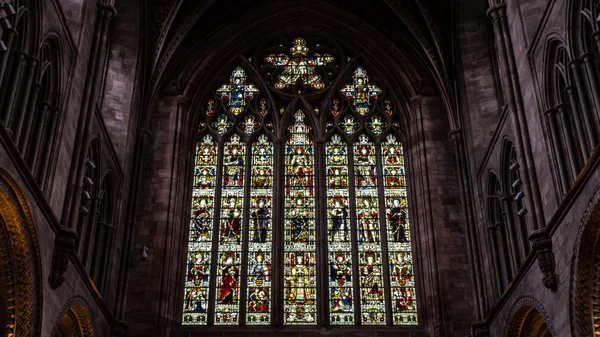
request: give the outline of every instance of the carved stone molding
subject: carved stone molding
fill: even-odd
[[[556,274],[556,266],[554,253],[552,247],[552,241],[544,229],[531,231],[529,238],[532,244],[532,248],[537,258],[539,267],[543,275],[542,281],[545,287],[553,291],[556,291],[558,283],[558,278]]]
[[[77,295],[70,298],[62,308],[54,324],[52,331],[51,336],[55,336],[61,327],[61,326],[65,329],[73,332],[73,336],[92,337],[96,337],[95,318],[87,301],[81,296]]]
[[[504,333],[500,336],[515,337],[523,336],[521,333],[525,320],[530,317],[530,314],[534,311],[538,313],[543,319],[552,336],[557,336],[554,329],[548,313],[539,301],[532,296],[526,295],[517,299],[512,306],[508,317],[503,327]]]
[[[596,274],[596,270],[600,261],[598,242],[600,234],[600,188],[598,188],[588,204],[580,221],[572,260],[570,285],[571,319],[572,334],[575,336],[590,337],[595,335],[594,326],[600,323],[600,315],[593,308],[599,302],[600,298],[594,291],[597,287],[598,279]]]
[[[69,261],[71,252],[75,247],[78,236],[76,231],[72,229],[62,227],[60,233],[55,239],[55,245],[52,257],[52,263],[51,270],[48,282],[53,289],[57,289],[64,281],[64,274],[68,268]]]
[[[9,335],[20,336],[40,336],[42,292],[41,279],[39,273],[41,269],[39,249],[36,231],[31,212],[20,188],[8,172],[0,169],[0,250],[0,262],[2,266],[0,270],[0,289],[7,296],[3,298],[6,304],[13,303],[7,307],[8,325],[3,331]]]

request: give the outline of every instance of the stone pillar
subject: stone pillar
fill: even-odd
[[[585,136],[584,128],[581,120],[582,114],[579,108],[578,102],[576,97],[577,95],[577,88],[572,85],[566,87],[565,91],[568,97],[574,123],[575,123],[576,137],[576,143],[578,144],[581,154],[581,158],[585,164],[591,151],[587,144],[587,140]]]
[[[560,117],[562,129],[562,133],[565,140],[567,151],[567,158],[569,159],[570,169],[572,174],[570,182],[572,184],[575,180],[579,172],[581,167],[577,155],[577,150],[573,138],[572,128],[570,124],[570,120],[568,114],[568,106],[565,104],[561,104],[557,106],[558,115]]]
[[[597,144],[597,129],[594,123],[594,119],[592,116],[593,112],[588,102],[588,95],[587,86],[585,85],[582,73],[580,60],[574,60],[569,63],[570,65],[577,90],[579,100],[579,104],[581,107],[581,112],[585,129],[585,138],[590,147],[586,153],[585,151],[586,160]]]
[[[563,193],[564,195],[568,190],[570,185],[568,175],[564,158],[564,153],[563,151],[555,115],[556,111],[554,109],[550,109],[545,112],[547,117],[550,131],[550,135],[552,140],[552,146],[555,155],[559,178],[561,185]]]

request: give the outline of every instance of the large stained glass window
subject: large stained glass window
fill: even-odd
[[[203,140],[198,142],[196,148],[191,214],[188,249],[187,269],[185,285],[185,295],[183,320],[184,324],[207,324],[207,319],[210,265],[212,250],[212,238],[215,203],[214,195],[216,186],[216,181],[218,146],[210,135],[206,135]]]
[[[358,248],[360,279],[361,313],[362,323],[368,325],[386,324],[383,277],[382,252],[379,213],[376,155],[376,146],[363,133],[354,147],[354,169],[356,193],[356,210],[358,233]]]
[[[414,277],[412,265],[412,256],[409,229],[407,196],[402,145],[398,142],[394,136],[390,135],[382,145],[384,181],[384,189],[387,221],[388,249],[391,287],[392,307],[394,324],[416,324],[417,320],[414,283]]]
[[[301,38],[293,38],[265,50],[259,57],[245,58],[244,67],[234,66],[224,73],[223,81],[211,89],[199,126],[195,160],[183,309],[183,324],[219,327],[243,325],[253,328],[274,325],[315,327],[322,324],[337,326],[404,326],[417,324],[417,308],[403,152],[398,123],[391,100],[373,72],[349,62],[325,42],[317,43]]]
[[[295,123],[289,127],[291,136],[285,146],[285,176],[284,265],[284,282],[285,286],[284,299],[284,324],[315,324],[317,319],[316,310],[316,284],[315,207],[314,162],[314,146],[309,137],[310,127],[304,123],[305,115],[300,109],[294,115]]]
[[[349,209],[348,154],[346,142],[339,136],[335,134],[327,144],[326,149],[327,218],[329,261],[329,301],[332,324],[350,324],[354,323],[353,312],[353,294],[352,261],[351,227]]]
[[[249,238],[248,248],[247,299],[246,312],[247,310],[246,323],[253,325],[264,325],[270,323],[271,293],[272,275],[271,271],[272,251],[272,225],[273,203],[273,145],[265,135],[261,135],[252,146],[252,161]]]

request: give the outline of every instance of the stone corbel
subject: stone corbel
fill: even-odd
[[[489,337],[490,335],[490,331],[485,321],[482,321],[472,324],[471,329],[471,337]]]
[[[124,321],[115,320],[117,321],[114,321],[111,327],[111,331],[110,336],[113,337],[125,337],[127,336],[128,328],[128,323]]]
[[[71,252],[75,247],[78,237],[77,232],[73,229],[62,227],[60,232],[55,239],[55,245],[52,257],[52,263],[51,270],[48,282],[53,289],[57,289],[63,282],[65,278],[64,275],[67,270]]]
[[[539,229],[531,232],[529,238],[532,244],[532,249],[537,258],[539,267],[543,275],[542,281],[544,286],[552,291],[556,291],[558,283],[558,278],[556,272],[556,266],[554,253],[552,247],[552,241],[544,229]]]

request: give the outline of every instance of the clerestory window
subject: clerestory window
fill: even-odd
[[[417,325],[417,313],[403,148],[398,138],[400,133],[391,98],[367,75],[367,70],[352,59],[338,60],[335,50],[315,42],[313,53],[304,39],[296,38],[287,52],[283,44],[270,48],[261,59],[245,58],[225,83],[215,88],[202,115],[196,147],[183,316],[183,325],[270,325],[278,322],[284,325]]]

